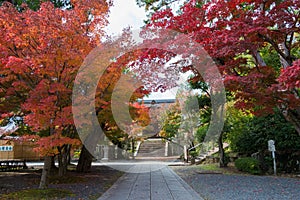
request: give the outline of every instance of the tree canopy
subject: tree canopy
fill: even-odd
[[[0,103],[1,117],[10,117],[6,114],[13,112],[20,116],[24,117],[24,121],[34,132],[44,136],[39,142],[44,155],[66,154],[70,144],[79,142],[75,138],[75,129],[72,114],[72,90],[75,78],[83,60],[91,50],[100,44],[100,40],[103,35],[103,28],[107,23],[106,19],[109,7],[108,2],[95,0],[87,1],[82,1],[72,0],[70,9],[66,9],[56,8],[64,5],[58,3],[66,1],[55,1],[56,5],[49,1],[45,2],[35,1],[28,5],[23,3],[23,1],[13,1],[14,5],[8,2],[1,3],[0,12],[0,92],[1,98]]]
[[[300,130],[299,73],[299,46],[300,42],[299,37],[299,15],[300,5],[299,1],[294,0],[288,1],[242,0],[236,0],[232,1],[189,1],[182,6],[179,13],[175,13],[169,8],[160,10],[153,14],[148,27],[164,28],[171,29],[190,36],[195,41],[202,45],[215,62],[223,76],[226,89],[232,92],[235,98],[237,107],[246,110],[251,110],[252,113],[259,115],[266,113],[272,113],[276,107],[284,114],[285,118],[293,124],[300,135]],[[197,80],[202,80],[200,75]],[[196,77],[193,81],[197,81]]]

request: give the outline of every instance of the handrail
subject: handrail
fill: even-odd
[[[138,153],[140,146],[142,142],[140,141],[138,141],[137,144],[137,146],[134,152],[134,157],[136,157]]]
[[[160,138],[166,139],[167,140],[172,143],[181,147],[182,148],[183,148],[185,147],[175,142],[168,138],[160,136]]]
[[[204,143],[201,143],[197,144],[197,145],[192,147],[186,150],[191,151],[193,149],[194,149]]]

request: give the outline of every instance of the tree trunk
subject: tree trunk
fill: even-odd
[[[223,148],[223,132],[222,132],[219,137],[218,139],[219,153],[220,158],[219,165],[221,167],[227,167],[227,161],[225,156],[225,152]]]
[[[55,163],[55,156],[51,156],[51,170],[56,168]]]
[[[64,145],[63,147],[59,149],[60,154],[58,155],[59,169],[59,173],[58,173],[60,177],[64,176],[66,173],[67,172],[68,160],[69,152],[70,154],[71,145]]]
[[[278,46],[281,51],[283,55],[279,54],[280,60],[280,62],[283,68],[285,69],[290,66],[292,65],[292,60],[290,54],[290,52],[285,43],[284,41],[282,44],[281,42]]]
[[[99,132],[99,130],[95,128],[93,128],[89,134],[84,138],[86,139],[82,139],[83,144],[80,155],[76,170],[78,172],[87,172],[91,171],[91,166],[93,158],[92,152],[93,153],[96,149],[97,143],[103,142],[105,140],[105,136],[104,133]],[[97,127],[97,123],[98,125],[99,123],[97,119],[95,121],[95,119],[92,121],[93,127]],[[104,124],[103,126],[100,127],[104,127]]]
[[[39,189],[46,189],[48,184],[48,178],[51,168],[51,156],[45,156],[44,160],[44,164],[41,178],[40,182]]]
[[[68,152],[67,163],[69,166],[71,163],[71,145],[70,148]]]
[[[290,122],[294,127],[300,137],[300,111],[299,111],[300,109],[295,109],[297,110],[290,110],[284,111],[282,112],[286,120]]]
[[[80,156],[77,166],[76,171],[79,172],[87,172],[91,171],[91,165],[93,158],[93,157],[90,153],[86,148],[84,144],[83,146],[80,154]]]
[[[132,159],[134,159],[135,145],[135,144],[133,137],[131,143],[132,141]]]
[[[253,49],[252,52],[252,54],[255,60],[257,65],[260,66],[266,66],[266,64],[262,57],[261,56],[257,49]]]

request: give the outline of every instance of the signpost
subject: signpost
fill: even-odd
[[[274,140],[269,140],[268,143],[268,150],[272,152],[273,163],[274,171],[274,175],[276,175],[276,166],[275,153],[276,149],[275,148],[275,144]]]

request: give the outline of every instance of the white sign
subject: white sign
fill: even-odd
[[[0,146],[0,151],[13,151],[13,146]]]
[[[268,143],[268,150],[274,152],[272,151],[276,151],[275,147],[275,143],[274,140],[269,140]]]

